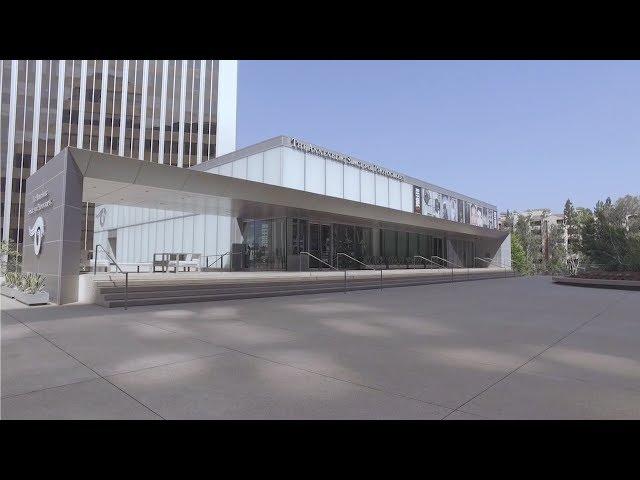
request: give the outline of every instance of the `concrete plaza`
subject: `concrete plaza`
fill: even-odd
[[[2,358],[2,419],[554,419],[640,419],[640,292],[553,285],[548,277],[485,280],[354,292],[130,308],[126,311],[85,304],[28,308],[3,296],[1,328]]]

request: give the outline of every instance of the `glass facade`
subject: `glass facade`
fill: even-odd
[[[257,271],[266,270],[286,270],[286,256],[287,242],[285,234],[286,231],[287,219],[281,218],[276,219],[248,221],[242,222],[242,229],[243,243],[246,247],[246,251],[245,259],[242,263],[243,268]]]
[[[2,240],[12,239],[19,244],[23,241],[24,194],[26,178],[45,164],[64,147],[70,146],[183,167],[194,165],[216,157],[216,140],[219,60],[0,60],[0,158],[2,162]],[[81,241],[84,249],[92,249],[93,206],[85,204]]]
[[[399,230],[372,228],[354,225],[320,222],[308,219],[292,218],[280,218],[263,220],[241,220],[242,243],[245,245],[246,259],[243,263],[243,268],[251,270],[287,270],[287,259],[294,255],[297,259],[289,265],[289,269],[297,270],[301,264],[298,258],[302,251],[310,253],[314,257],[309,257],[309,269],[329,269],[326,264],[353,269],[365,268],[348,256],[367,264],[388,269],[409,268],[416,264],[429,268],[436,265],[415,256],[420,256],[439,264],[446,265],[445,260],[461,267],[474,267],[476,246],[473,240],[450,238],[443,234],[426,231],[422,233]]]
[[[338,198],[360,202],[433,217],[453,222],[464,223],[485,228],[497,229],[497,213],[495,209],[453,192],[415,185],[418,181],[405,178],[399,179],[358,167],[347,163],[324,157],[312,152],[299,150],[289,146],[289,137],[282,137],[282,146],[271,146],[260,152],[237,158],[207,170],[212,173],[261,182]]]

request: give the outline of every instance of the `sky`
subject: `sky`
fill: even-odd
[[[592,208],[599,199],[615,199],[626,194],[640,195],[640,61],[240,61],[238,72],[238,149],[278,135],[289,135],[497,205],[500,211],[545,208],[561,212],[568,197],[576,205]]]

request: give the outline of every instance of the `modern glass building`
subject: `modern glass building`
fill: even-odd
[[[25,191],[26,179],[67,146],[187,168],[235,150],[236,128],[237,62],[212,60],[0,60],[0,132],[2,239],[15,241],[20,245],[24,241]],[[85,251],[93,247],[94,206],[85,202],[82,223],[82,244]]]
[[[287,136],[280,136],[195,165],[190,169],[225,177],[280,187],[278,195],[284,197],[298,191],[314,194],[316,200],[312,209],[278,207],[279,198],[265,198],[249,204],[234,203],[234,192],[229,192],[230,205],[213,209],[208,213],[171,209],[168,200],[159,202],[158,208],[136,207],[104,203],[97,207],[100,221],[95,224],[94,243],[107,247],[120,263],[133,264],[151,262],[154,252],[199,253],[202,268],[233,268],[237,270],[299,270],[301,262],[310,268],[326,268],[337,265],[339,252],[369,264],[392,268],[407,268],[417,255],[430,259],[435,256],[463,267],[479,266],[474,257],[491,258],[499,262],[506,260],[501,249],[505,235],[497,229],[497,206],[425,182],[385,168]],[[336,201],[361,213],[346,215],[330,213],[324,209]],[[385,222],[376,214],[387,211],[398,219]],[[342,255],[341,265],[356,263]],[[307,256],[300,258],[300,252],[308,252],[322,261]]]
[[[389,269],[409,268],[415,260],[461,267],[479,267],[475,260],[510,266],[510,244],[507,233],[498,230],[496,206],[345,154],[285,135],[236,150],[237,61],[188,60],[81,60],[5,61],[1,63],[2,108],[0,112],[2,168],[2,238],[22,244],[24,271],[44,274],[52,301],[59,303],[75,302],[90,258],[110,269],[106,253],[125,271],[154,272],[157,258],[195,264],[201,270],[222,268],[239,271],[300,270],[371,265]]]

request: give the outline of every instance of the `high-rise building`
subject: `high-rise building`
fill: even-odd
[[[2,229],[1,238],[21,244],[24,240],[25,190],[26,179],[67,146],[74,147],[181,167],[189,167],[236,150],[236,134],[237,62],[212,60],[0,60],[0,88],[2,93],[0,109],[0,157],[2,165]],[[93,205],[85,202],[81,238],[84,249],[91,250],[93,243]]]

